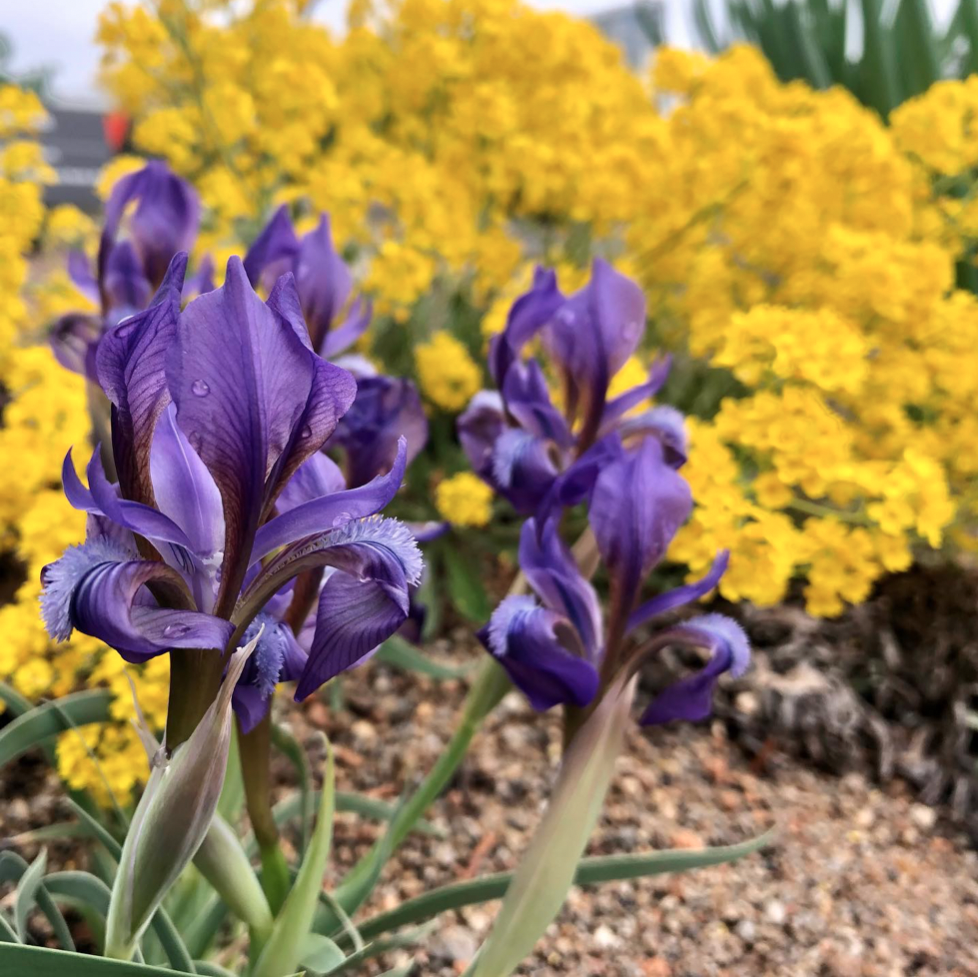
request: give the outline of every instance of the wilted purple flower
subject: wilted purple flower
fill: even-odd
[[[353,286],[352,277],[342,258],[334,249],[328,215],[322,214],[316,228],[299,239],[292,224],[287,208],[284,204],[277,211],[252,245],[244,259],[244,266],[252,285],[262,284],[267,290],[285,271],[293,272],[303,314],[308,325],[313,348],[323,357],[332,358],[349,348],[369,326],[372,314],[371,304],[360,296],[346,310]]]
[[[161,161],[150,161],[145,167],[120,179],[113,188],[105,207],[105,218],[94,274],[84,253],[73,251],[68,255],[68,272],[79,291],[100,307],[100,319],[85,317],[97,327],[86,337],[87,349],[84,355],[78,356],[79,336],[76,313],[65,316],[55,324],[51,337],[52,346],[62,364],[95,380],[94,365],[95,349],[104,330],[143,310],[161,285],[171,261],[178,252],[189,251],[196,237],[200,215],[199,198],[189,183],[176,175]],[[207,278],[206,271],[197,281],[197,291],[202,291]]]
[[[625,414],[657,391],[668,376],[668,359],[656,362],[647,381],[609,402],[607,397],[610,381],[638,346],[645,324],[645,302],[640,288],[599,258],[594,264],[590,283],[567,299],[559,292],[553,271],[537,269],[532,288],[512,305],[505,330],[491,341],[488,365],[499,392],[480,391],[458,421],[459,436],[473,469],[524,514],[535,513],[567,470],[593,447],[618,431],[633,439],[648,433],[673,440],[677,435],[672,416],[657,408],[638,419],[625,419]],[[564,407],[559,410],[552,401],[543,367],[535,358],[521,358],[526,344],[538,334],[561,380]],[[684,460],[684,441],[669,456],[677,466]]]
[[[69,453],[62,474],[70,504],[90,513],[88,541],[43,570],[42,610],[51,634],[64,640],[73,627],[104,640],[133,662],[176,648],[224,649],[258,633],[253,623],[264,610],[266,627],[236,699],[247,723],[254,722],[276,681],[297,678],[300,698],[364,657],[407,619],[409,586],[421,575],[420,555],[410,530],[392,519],[373,518],[393,497],[403,477],[408,447],[398,443],[389,473],[346,491],[333,464],[320,451],[353,401],[357,384],[348,372],[321,359],[311,348],[291,274],[279,279],[265,303],[252,291],[239,258],[230,259],[224,286],[179,308],[187,256],[177,255],[149,308],[109,330],[98,347],[98,379],[112,406],[112,437],[119,484],[109,483],[96,450],[88,466],[88,488],[76,477]],[[277,623],[288,606],[294,578],[303,571],[325,569],[312,644],[306,657]]]

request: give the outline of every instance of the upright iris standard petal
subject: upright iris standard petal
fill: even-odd
[[[535,592],[542,598],[549,607],[558,611],[571,622],[579,636],[589,662],[596,663],[600,660],[602,636],[602,614],[597,594],[591,585],[582,575],[571,553],[560,537],[556,520],[552,520],[539,531],[534,519],[525,522],[521,530],[519,552],[519,564]]]
[[[316,364],[321,363],[300,340],[292,325],[261,301],[250,287],[239,259],[230,258],[224,286],[193,301],[178,319],[177,338],[166,359],[167,386],[176,405],[178,424],[214,478],[223,499],[226,532],[224,568],[218,605],[231,601],[241,583],[255,531],[264,508],[266,479],[282,458],[296,456],[296,443],[304,439],[312,453],[325,441],[318,414],[320,385],[326,381]]]
[[[145,272],[140,258],[131,242],[121,241],[112,246],[106,257],[102,280],[102,288],[104,307],[107,324],[113,325],[143,309],[148,302],[154,289]]]
[[[344,262],[334,249],[331,235],[329,217],[323,213],[316,229],[304,236],[300,242],[294,265],[296,284],[314,348],[320,349],[333,324],[348,301],[352,288],[352,278]]]
[[[391,467],[397,455],[399,441],[402,436],[407,442],[406,460],[408,465],[424,447],[428,436],[428,422],[416,387],[409,380],[382,376],[358,378],[356,400],[340,421],[326,448],[337,446],[344,449],[348,483],[352,486],[362,485]]]
[[[173,648],[224,648],[233,630],[229,622],[196,612],[159,608],[145,586],[152,582],[178,589],[183,589],[183,581],[175,571],[161,563],[128,559],[113,544],[98,539],[71,549],[59,560],[42,570],[42,611],[51,635],[63,640],[73,628],[97,638],[115,648],[128,662],[139,662]]]
[[[532,289],[517,300],[511,309],[503,332],[492,339],[489,352],[489,369],[497,387],[502,388],[511,365],[518,360],[523,348],[551,319],[564,303],[564,298],[557,287],[556,276],[552,270],[536,267]]]
[[[709,572],[699,580],[675,588],[658,595],[643,604],[630,615],[627,628],[630,632],[658,615],[685,605],[705,596],[716,587],[726,570],[729,562],[729,550],[722,550],[717,555]]]
[[[643,726],[678,720],[698,721],[708,717],[712,708],[712,693],[719,675],[728,670],[733,677],[739,677],[748,667],[750,659],[749,641],[741,626],[731,619],[720,614],[709,614],[662,632],[657,638],[657,645],[672,643],[702,648],[710,653],[709,661],[700,671],[673,684],[658,695],[645,710],[640,721]]]
[[[250,560],[256,562],[280,547],[304,538],[318,535],[358,519],[373,515],[385,507],[393,498],[402,482],[406,466],[407,448],[405,439],[401,437],[392,469],[385,475],[379,476],[363,486],[317,498],[288,510],[261,527],[256,536]]]
[[[67,272],[72,282],[85,297],[95,304],[99,301],[99,292],[97,279],[92,271],[89,260],[83,251],[74,249],[68,252],[67,261]]]
[[[566,448],[574,444],[574,438],[562,414],[554,407],[542,369],[535,359],[525,363],[517,362],[508,370],[502,393],[508,411],[528,433],[548,439],[561,448]]]
[[[505,410],[501,395],[495,391],[482,390],[475,395],[467,408],[458,418],[457,425],[458,436],[473,471],[486,481],[492,483],[493,455],[495,444],[507,428]]]
[[[48,338],[53,352],[59,364],[68,370],[93,380],[97,377],[95,359],[98,342],[102,332],[102,323],[93,316],[77,313],[70,313],[59,318],[52,328]]]
[[[193,570],[184,566],[192,580],[195,601],[199,609],[209,612],[213,609],[218,570],[222,562],[225,531],[222,500],[214,480],[177,424],[175,406],[171,403],[158,422],[151,452],[151,470],[157,507],[186,533],[192,554]]]
[[[312,362],[313,375],[310,392],[304,407],[293,426],[289,439],[268,475],[265,488],[263,519],[271,511],[271,507],[296,470],[309,458],[321,449],[335,431],[339,421],[355,400],[356,383],[350,372],[314,356]]]
[[[300,244],[289,216],[287,205],[282,204],[275,213],[272,218],[252,244],[244,258],[243,265],[248,278],[253,287],[263,283],[267,289],[282,275],[292,270],[294,259],[299,250]]]
[[[569,298],[553,316],[543,335],[546,345],[564,373],[567,403],[572,416],[582,416],[585,429],[597,433],[610,381],[636,349],[645,326],[645,302],[641,288],[601,259],[595,259],[589,284]]]
[[[538,606],[532,598],[524,596],[510,596],[500,604],[480,638],[493,656],[504,668],[512,681],[527,697],[534,709],[544,711],[559,703],[586,706],[594,697],[599,685],[598,673],[593,664],[568,649],[564,644],[573,644],[576,637],[570,624],[554,611]]]
[[[589,519],[604,563],[608,569],[621,610],[627,615],[631,612],[642,582],[652,568],[663,558],[672,539],[692,510],[692,498],[688,483],[663,459],[663,448],[656,439],[648,437],[634,450],[624,451],[616,461],[602,469],[596,480],[590,502]]]
[[[168,349],[175,343],[181,293],[187,260],[186,253],[174,256],[164,281],[149,308],[108,331],[99,343],[96,361],[99,383],[113,406],[112,431],[113,454],[121,488],[125,498],[149,505],[154,501],[150,471],[150,450],[157,419],[171,399],[166,383],[165,362]]]
[[[324,358],[331,359],[343,353],[363,335],[369,326],[372,318],[373,307],[371,301],[361,297],[354,301],[344,321],[338,326],[333,326],[317,348],[317,352]]]
[[[125,221],[127,234],[151,288],[156,288],[161,282],[174,255],[191,249],[199,226],[200,204],[196,193],[189,183],[176,175],[162,162],[150,161],[144,168],[120,179],[115,185],[106,204],[105,221],[98,258],[98,277],[103,286],[109,257]]]

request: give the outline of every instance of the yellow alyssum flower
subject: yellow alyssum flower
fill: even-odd
[[[457,412],[464,408],[471,398],[482,387],[482,373],[462,342],[446,331],[439,331],[427,342],[415,348],[415,362],[421,390],[424,396],[437,406],[447,411]]]
[[[436,487],[435,500],[437,510],[444,519],[458,526],[479,527],[487,525],[491,519],[493,491],[487,484],[471,472],[461,472],[441,481]]]

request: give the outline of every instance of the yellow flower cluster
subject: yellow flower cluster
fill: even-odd
[[[421,389],[429,400],[446,411],[461,412],[482,385],[482,373],[479,367],[472,359],[463,343],[449,332],[443,330],[435,333],[429,342],[419,345],[415,350],[415,363]]]
[[[426,342],[412,338],[418,379],[430,404],[458,411],[478,384],[478,370],[431,296],[464,295],[481,310],[484,337],[501,329],[510,303],[529,282],[531,259],[558,265],[562,288],[578,287],[590,253],[604,253],[643,281],[657,339],[714,367],[686,405],[710,422],[693,426],[698,444],[690,464],[699,506],[675,553],[699,573],[720,544],[734,549],[724,595],[766,602],[781,600],[794,576],[808,579],[808,608],[827,615],[864,596],[879,574],[906,565],[916,540],[939,546],[946,531],[965,544],[978,509],[974,476],[978,469],[978,307],[972,295],[955,291],[955,260],[978,243],[978,198],[970,175],[978,159],[978,81],[941,83],[895,112],[889,129],[841,88],[819,93],[801,83],[781,84],[758,52],[737,47],[715,60],[671,50],[658,51],[649,79],[635,74],[592,26],[566,15],[533,11],[517,0],[353,0],[342,40],[301,16],[294,0],[247,0],[230,8],[204,0],[155,0],[151,8],[111,3],[101,22],[105,81],[137,121],[137,147],[164,155],[199,186],[210,212],[202,246],[219,253],[253,231],[273,203],[289,200],[301,214],[326,209],[379,310],[405,322],[422,319]]]
[[[76,633],[68,643],[55,645],[47,636],[39,614],[40,570],[85,536],[85,516],[69,508],[61,491],[60,467],[68,446],[74,445],[77,465],[87,461],[90,427],[84,379],[63,370],[47,347],[37,345],[44,325],[60,313],[86,306],[63,272],[51,273],[42,282],[34,281],[27,257],[38,240],[53,249],[95,245],[94,222],[75,208],[63,205],[44,214],[40,183],[52,177],[30,137],[44,116],[34,93],[0,87],[0,141],[18,134],[0,153],[0,343],[0,377],[5,397],[0,434],[0,464],[5,474],[0,483],[0,558],[16,583],[22,568],[23,576],[11,600],[0,607],[0,678],[32,700],[63,696],[83,685],[105,685],[115,693],[110,713],[118,722],[65,733],[58,742],[59,770],[73,788],[90,789],[97,800],[107,805],[113,794],[123,804],[148,768],[143,749],[128,720],[133,714],[132,697],[122,660],[92,638]],[[162,657],[134,673],[143,710],[157,729],[165,721],[168,662]]]
[[[728,598],[777,603],[793,578],[803,578],[809,610],[828,616],[865,597],[879,574],[907,567],[917,540],[938,547],[948,526],[962,544],[978,512],[974,486],[978,467],[978,300],[955,287],[955,259],[974,254],[978,233],[976,81],[942,83],[895,112],[889,130],[843,92],[780,84],[757,52],[736,48],[718,59],[660,51],[650,80],[637,76],[593,26],[564,14],[535,12],[516,0],[354,0],[342,40],[302,15],[301,0],[155,0],[150,4],[109,3],[100,24],[104,82],[135,120],[135,148],[164,158],[196,184],[206,207],[199,249],[221,261],[254,235],[275,204],[288,201],[302,220],[329,209],[337,238],[379,314],[425,331],[408,342],[426,400],[444,411],[460,411],[484,379],[446,310],[462,299],[477,307],[484,338],[501,329],[511,301],[528,285],[533,260],[555,264],[567,292],[583,284],[589,254],[603,253],[640,278],[647,291],[655,336],[676,350],[678,380],[691,359],[711,362],[691,405],[689,477],[698,505],[671,554],[699,573],[722,545],[734,554],[721,590]],[[41,630],[36,607],[39,568],[83,534],[83,518],[69,515],[57,484],[62,450],[75,442],[80,461],[89,426],[83,382],[62,372],[43,348],[25,348],[50,318],[82,302],[61,273],[27,285],[31,246],[95,248],[92,222],[68,208],[44,216],[38,184],[51,176],[29,135],[41,112],[33,96],[0,87],[0,376],[6,389],[0,459],[12,474],[0,490],[0,537],[28,568],[14,601],[1,609],[0,675],[34,698],[59,694],[85,681],[113,689],[116,724],[62,738],[60,770],[73,786],[126,796],[146,768],[140,745],[124,720],[132,711],[124,663],[83,636],[55,648]],[[435,490],[439,512],[459,524],[482,525],[491,515],[491,496],[472,476],[455,476]],[[138,695],[153,725],[165,718],[166,657],[141,669]],[[616,376],[614,394],[645,376],[646,350]],[[124,156],[108,167],[101,192],[141,160]]]
[[[741,392],[723,399],[709,423],[694,423],[689,471],[698,507],[672,554],[702,572],[718,545],[732,548],[731,569],[720,588],[725,597],[770,603],[782,600],[792,577],[804,577],[809,611],[829,616],[866,597],[879,574],[907,567],[914,540],[937,548],[956,516],[965,524],[975,516],[971,457],[973,403],[978,391],[978,306],[970,293],[954,292],[955,264],[963,239],[954,238],[916,146],[926,139],[925,110],[912,102],[895,115],[893,132],[842,90],[816,92],[801,84],[781,85],[759,54],[736,48],[715,61],[664,51],[654,67],[653,90],[673,101],[664,118],[662,153],[635,194],[639,215],[625,232],[664,336],[739,380]],[[966,92],[942,94],[936,85],[929,113],[938,115],[949,97],[958,108],[958,137],[938,140],[956,148],[941,165],[968,165]],[[970,83],[947,83],[976,92]]]
[[[444,519],[458,526],[469,527],[479,527],[487,525],[491,519],[493,491],[482,479],[470,472],[461,472],[440,482],[436,489],[436,506],[439,513]]]

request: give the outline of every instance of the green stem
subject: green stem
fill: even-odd
[[[372,871],[373,863],[382,845],[396,848],[407,837],[428,808],[448,784],[465,756],[471,742],[486,718],[512,686],[504,670],[491,658],[487,657],[465,700],[456,728],[446,748],[426,777],[406,802],[398,809],[389,826],[386,837],[376,842],[372,849],[360,860],[343,881],[342,888],[348,891],[353,890]]]
[[[170,682],[166,734],[166,747],[171,751],[190,737],[211,704],[216,698],[221,681],[222,665],[220,652],[215,650],[173,649],[170,653]]]
[[[863,512],[852,512],[835,509],[829,506],[802,499],[793,499],[788,504],[787,508],[812,516],[834,518],[840,521],[861,525],[869,525],[869,520]]]
[[[239,741],[242,775],[247,810],[259,849],[262,866],[261,881],[273,914],[277,914],[289,892],[290,880],[288,865],[279,845],[279,834],[272,810],[270,774],[271,739],[271,716],[269,711],[250,732],[244,733],[239,725]]]
[[[448,784],[464,757],[472,740],[489,714],[511,688],[511,684],[503,669],[491,658],[487,658],[466,698],[457,727],[447,747],[419,787],[394,817],[390,830],[395,848],[407,837],[430,805]]]

